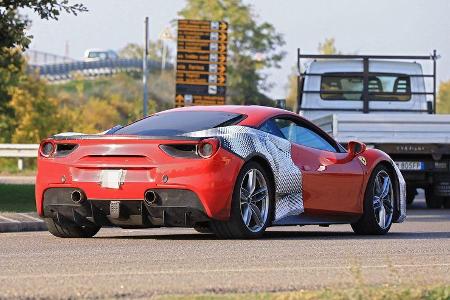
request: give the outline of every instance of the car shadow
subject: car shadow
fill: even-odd
[[[344,232],[334,231],[330,232],[320,231],[267,231],[260,240],[378,240],[417,239],[421,240],[444,239],[450,239],[450,232],[392,232],[385,235],[378,236],[364,235],[357,235],[352,232]],[[148,239],[161,240],[221,240],[221,239],[212,234],[187,233],[185,234],[168,234],[142,235],[100,236],[95,238],[100,239],[119,239],[142,240]]]

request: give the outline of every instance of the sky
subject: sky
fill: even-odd
[[[450,80],[450,0],[284,0],[242,0],[251,5],[258,22],[269,22],[284,36],[286,43],[283,48],[287,53],[279,69],[273,69],[265,71],[274,85],[268,95],[274,98],[284,98],[287,93],[287,83],[288,77],[296,63],[297,48],[301,48],[304,53],[317,53],[318,44],[328,38],[335,38],[336,48],[343,53],[359,54],[429,55],[435,48],[442,57],[438,62],[438,81]],[[58,21],[41,20],[31,11],[24,11],[32,21],[32,25],[28,32],[34,36],[30,49],[64,55],[68,44],[69,56],[78,59],[82,58],[86,49],[95,48],[119,50],[129,43],[143,44],[143,26],[145,15],[150,19],[150,39],[155,40],[170,23],[177,18],[177,12],[185,6],[185,0],[71,0],[84,3],[90,11],[76,16],[64,14]],[[432,71],[426,65],[424,71]]]

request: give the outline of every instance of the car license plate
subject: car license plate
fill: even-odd
[[[104,188],[119,189],[120,185],[124,183],[126,171],[121,169],[119,170],[102,170],[100,174],[100,184],[102,188]]]
[[[400,170],[423,170],[424,168],[424,162],[405,161],[397,161],[396,164]]]

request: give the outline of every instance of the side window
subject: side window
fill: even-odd
[[[276,123],[273,119],[270,119],[264,123],[259,129],[259,130],[272,134],[281,138],[286,138],[283,134],[278,127]]]
[[[338,152],[329,142],[309,128],[304,127],[290,120],[286,119],[275,119],[275,123],[284,136],[290,141],[297,144],[308,147],[327,151],[332,152]]]

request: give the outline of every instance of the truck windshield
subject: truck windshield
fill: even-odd
[[[216,127],[235,125],[244,119],[244,115],[240,114],[226,112],[212,111],[171,111],[173,112],[158,113],[130,124],[114,132],[114,134],[123,135],[161,136],[174,136],[196,131],[210,129]]]
[[[362,100],[363,91],[364,85],[362,73],[324,73],[321,77],[321,90],[320,95],[323,100]],[[368,84],[369,100],[388,101],[407,101],[411,99],[410,76],[399,74],[378,74],[380,75],[371,74],[369,77]]]

